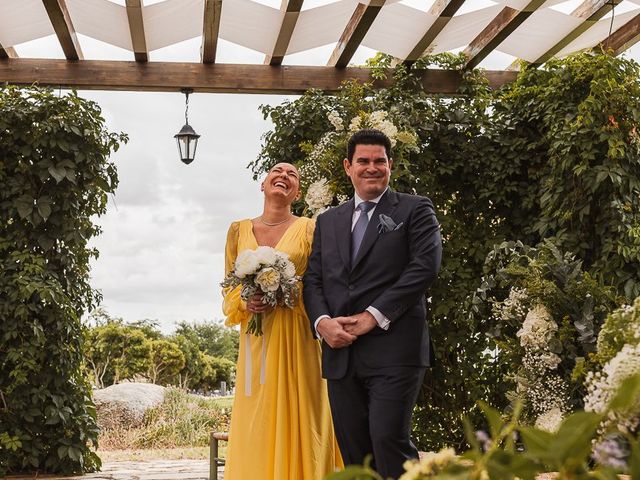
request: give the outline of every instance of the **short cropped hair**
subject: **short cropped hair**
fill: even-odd
[[[389,138],[382,131],[371,128],[362,129],[354,133],[349,139],[347,149],[347,158],[350,164],[352,162],[354,153],[357,145],[361,144],[364,145],[377,145],[384,146],[387,157],[391,159],[391,143]]]

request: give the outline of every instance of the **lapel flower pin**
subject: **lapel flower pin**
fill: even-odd
[[[403,222],[396,224],[394,220],[390,217],[384,214],[379,214],[379,222],[377,227],[379,235],[380,234],[388,232],[398,230],[403,226]]]

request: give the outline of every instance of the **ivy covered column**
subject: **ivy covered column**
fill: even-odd
[[[92,223],[92,216],[105,213],[108,193],[113,192],[117,184],[116,167],[108,158],[128,137],[108,132],[97,103],[79,98],[75,92],[59,96],[49,89],[6,86],[0,88],[0,473],[34,470],[64,473],[86,472],[99,468],[100,460],[91,449],[96,446],[98,432],[93,404],[83,365],[81,316],[97,304],[100,295],[89,284],[89,261],[99,253],[86,245],[90,238],[100,233],[100,228]]]

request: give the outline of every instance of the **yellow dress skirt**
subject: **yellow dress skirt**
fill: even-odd
[[[247,322],[251,315],[240,297],[240,286],[225,293],[223,309],[227,319],[227,325],[240,325],[241,335],[229,442],[224,476],[225,480],[317,480],[343,466],[334,433],[327,395],[326,382],[321,378],[320,343],[313,338],[301,298],[293,309],[279,307],[263,317],[263,336],[246,335]],[[291,225],[275,248],[287,253],[301,276],[305,271],[312,241],[314,222],[306,218],[299,218]],[[258,248],[250,219],[232,223],[228,233],[226,249],[226,272],[232,270],[237,255],[244,250]]]

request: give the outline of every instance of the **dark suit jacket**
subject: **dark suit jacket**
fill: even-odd
[[[363,364],[374,368],[386,366],[428,366],[430,362],[429,335],[426,320],[425,292],[436,278],[439,269],[442,253],[440,230],[431,202],[428,198],[394,192],[389,189],[381,198],[370,220],[353,268],[351,268],[351,229],[354,204],[353,199],[320,215],[317,219],[312,250],[303,284],[304,303],[314,332],[314,323],[321,315],[346,316],[362,312],[369,306],[375,307],[392,322],[387,331],[377,327],[360,337],[350,347],[334,349],[323,342],[322,368],[325,379],[341,379],[347,371],[350,353],[358,355]],[[390,216],[400,229],[379,233],[380,214]]]

